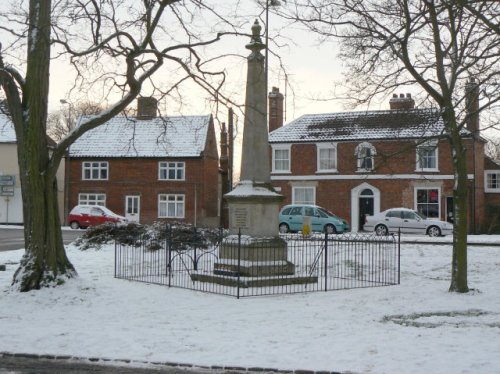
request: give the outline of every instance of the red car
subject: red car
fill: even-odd
[[[122,223],[127,223],[127,219],[124,217],[116,214],[107,208],[103,206],[78,205],[73,208],[69,214],[68,220],[69,224],[72,229],[86,228],[86,227],[99,225],[107,222]]]

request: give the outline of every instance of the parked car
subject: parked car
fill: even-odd
[[[378,235],[387,235],[392,232],[397,232],[401,229],[401,233],[420,234],[426,234],[433,237],[451,234],[453,230],[453,224],[444,221],[429,219],[417,211],[405,208],[392,208],[371,216],[366,216],[365,223],[363,228],[367,231],[374,231]]]
[[[107,222],[122,223],[127,223],[127,219],[124,217],[116,214],[107,208],[103,206],[85,205],[78,205],[73,208],[69,214],[68,220],[69,224],[72,229],[85,228],[102,224]]]
[[[311,231],[333,233],[341,233],[351,230],[348,222],[325,209],[316,205],[302,204],[291,204],[283,207],[279,214],[279,229],[280,233],[303,231],[304,217],[311,217]]]

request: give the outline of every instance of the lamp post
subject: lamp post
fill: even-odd
[[[64,204],[63,208],[64,214],[64,222],[66,225],[70,223],[67,220],[69,212],[69,197],[70,175],[70,168],[69,170],[70,163],[70,159],[69,146],[66,150],[66,158],[64,166]],[[70,123],[72,111],[72,104],[64,99],[60,99],[60,103],[63,105],[68,105],[68,119],[67,124],[69,130],[70,127]]]
[[[281,1],[277,0],[266,0],[265,15],[265,76],[266,90],[267,94],[269,92],[268,87],[268,66],[269,50],[268,46],[269,42],[269,7],[272,6],[279,6]]]

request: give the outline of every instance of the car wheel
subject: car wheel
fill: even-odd
[[[376,235],[381,236],[387,236],[388,234],[388,230],[386,226],[381,224],[375,227],[375,231]]]
[[[336,234],[337,232],[337,231],[334,225],[328,224],[326,226],[325,224],[324,231],[328,234]]]
[[[288,233],[289,231],[289,226],[285,223],[283,223],[279,225],[279,232],[282,233]]]
[[[77,221],[73,221],[70,223],[70,227],[73,229],[79,229],[80,227],[79,223]]]
[[[427,232],[430,237],[436,237],[441,236],[441,229],[439,227],[435,226],[430,226]]]

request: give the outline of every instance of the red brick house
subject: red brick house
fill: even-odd
[[[126,216],[129,220],[150,223],[155,221],[182,220],[198,225],[219,225],[218,203],[220,199],[219,182],[219,161],[212,115],[198,116],[179,116],[157,117],[156,99],[148,98],[140,98],[138,102],[138,117],[117,116],[105,124],[86,133],[70,147],[67,159],[68,170],[67,179],[69,209],[78,204],[91,204],[104,205],[116,213]]]
[[[271,178],[273,186],[286,197],[285,203],[313,203],[324,207],[349,221],[354,232],[362,229],[364,215],[376,213],[392,207],[406,207],[418,210],[429,217],[444,220],[453,220],[453,201],[452,192],[454,175],[449,144],[443,137],[444,125],[438,111],[434,109],[416,109],[410,94],[392,97],[389,110],[304,115],[284,126],[279,114],[270,114]],[[484,139],[477,136],[479,125],[477,115],[463,132],[464,141],[468,157],[469,203],[469,231],[473,233],[487,231],[487,215],[492,213],[486,208],[493,205],[500,207],[500,167],[484,156]],[[270,112],[279,107],[282,97],[275,92],[270,97]]]

